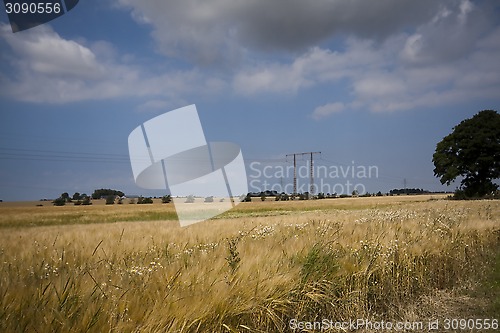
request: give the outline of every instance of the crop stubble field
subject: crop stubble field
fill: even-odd
[[[313,201],[276,202],[272,201],[244,203],[216,218],[184,228],[177,223],[173,204],[133,205],[105,205],[52,207],[47,201],[42,208],[32,203],[18,204],[0,203],[0,331],[55,332],[83,331],[98,332],[291,332],[290,320],[314,322],[324,320],[343,321],[364,318],[372,320],[422,321],[452,318],[500,318],[499,287],[495,282],[500,276],[500,201],[450,201],[441,196],[400,196],[390,197],[330,199]]]

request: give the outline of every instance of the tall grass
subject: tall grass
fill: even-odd
[[[56,226],[4,228],[0,236],[0,331],[57,332],[79,331],[98,332],[288,332],[290,319],[309,321],[328,319],[339,321],[360,318],[388,320],[430,315],[429,310],[411,314],[420,301],[439,292],[451,292],[472,286],[479,280],[499,251],[500,205],[492,201],[463,202],[434,201],[345,210],[316,210],[277,216],[246,216],[218,219],[182,228],[174,221],[157,222],[96,224],[92,223]]]

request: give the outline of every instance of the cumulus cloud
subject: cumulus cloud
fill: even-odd
[[[10,53],[5,53],[4,57],[10,64],[11,70],[0,73],[1,94],[18,100],[39,103],[64,103],[85,100],[94,100],[124,97],[144,97],[159,96],[178,101],[182,95],[191,93],[195,89],[211,92],[221,89],[221,83],[215,79],[207,79],[195,69],[180,71],[171,70],[163,73],[151,72],[145,68],[128,63],[124,63],[117,59],[117,52],[109,42],[99,41],[86,45],[62,37],[46,25],[18,34],[12,34],[8,25],[0,25],[0,37],[10,49]]]
[[[440,2],[431,0],[412,1],[390,0],[369,1],[359,0],[342,1],[336,0],[317,0],[313,1],[293,0],[198,0],[168,1],[146,0],[117,0],[121,6],[131,10],[133,18],[142,23],[150,24],[153,28],[153,35],[161,51],[166,55],[189,59],[198,64],[205,65],[226,63],[237,64],[248,49],[256,51],[282,50],[287,51],[301,51],[341,34],[346,34],[364,38],[372,38],[383,40],[394,32],[430,19],[439,8]]]
[[[277,64],[273,65],[241,72],[236,74],[233,82],[233,86],[237,93],[245,95],[251,95],[263,92],[271,93],[296,92],[301,88],[303,88],[310,84],[310,82],[296,63],[289,66]]]
[[[399,0],[364,1],[316,0],[191,0],[175,1],[141,0],[115,0],[121,9],[130,10],[133,20],[150,26],[157,49],[168,58],[175,57],[187,62],[184,69],[158,71],[139,62],[127,61],[110,43],[103,41],[82,42],[63,38],[46,25],[18,34],[12,34],[6,25],[1,26],[0,38],[9,49],[3,56],[15,71],[0,70],[1,93],[24,101],[61,103],[89,99],[116,98],[126,96],[143,97],[145,101],[138,110],[153,110],[179,103],[191,94],[222,95],[228,93],[249,97],[261,94],[298,94],[320,86],[322,91],[342,86],[347,92],[340,101],[337,95],[333,101],[309,110],[313,119],[322,119],[334,113],[358,107],[375,112],[404,110],[448,104],[478,98],[496,98],[500,89],[500,31],[496,1],[444,0],[403,1]]]
[[[398,32],[380,42],[352,37],[347,39],[339,52],[325,48],[315,47],[304,53],[287,64],[280,62],[246,68],[238,74],[233,84],[236,91],[245,94],[251,94],[275,92],[296,92],[303,88],[333,86],[340,82],[345,83],[350,92],[344,103],[346,108],[362,108],[377,112],[388,112],[443,105],[481,98],[486,99],[496,98],[500,89],[500,64],[497,60],[500,56],[500,39],[498,23],[492,16],[489,6],[480,8],[465,0],[441,8],[426,22],[415,28],[413,32]],[[335,112],[329,112],[328,104],[312,111],[312,118],[319,119]]]
[[[493,16],[496,11],[486,5],[482,7],[476,6],[467,0],[463,0],[454,6],[444,7],[434,16],[432,20],[418,26],[413,34],[409,36],[404,48],[401,53],[402,60],[409,65],[425,65],[450,62],[459,59],[476,47],[477,39],[482,37],[484,33],[492,29],[497,22]]]
[[[435,1],[405,1],[389,0],[373,1],[353,0],[349,1],[327,0],[307,1],[297,0],[279,0],[269,1],[262,0],[258,1],[252,1],[243,8],[244,13],[239,22],[242,22],[239,36],[242,42],[248,42],[253,46],[268,49],[276,49],[295,50],[310,47],[326,39],[343,34],[351,35],[362,38],[382,40],[401,28],[424,21],[429,18],[438,5]]]
[[[1,35],[17,55],[22,55],[21,59],[17,57],[11,59],[15,65],[24,72],[31,71],[38,74],[59,77],[76,77],[90,79],[96,79],[105,75],[105,71],[103,67],[97,63],[94,53],[87,48],[71,40],[65,40],[61,38],[49,28],[45,26],[41,26],[36,33],[25,33],[22,35],[11,34],[7,25],[1,25]]]
[[[335,113],[337,113],[341,112],[346,108],[343,102],[335,102],[331,103],[320,106],[315,109],[312,114],[312,117],[317,120],[327,117]]]
[[[260,64],[254,67],[250,66],[237,72],[233,81],[233,86],[236,92],[245,95],[250,95],[260,93],[270,93],[297,92],[301,89],[357,76],[362,68],[376,68],[388,65],[387,50],[382,48],[377,51],[374,42],[354,39],[350,39],[345,43],[346,51],[340,52],[318,47],[314,47],[296,58],[289,65],[280,62],[268,64]]]

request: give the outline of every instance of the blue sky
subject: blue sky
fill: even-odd
[[[461,121],[484,109],[500,109],[500,9],[497,1],[427,1],[249,0],[183,1],[83,0],[71,11],[50,23],[13,34],[4,11],[0,16],[0,200],[27,200],[56,197],[63,192],[91,193],[95,188],[115,188],[130,194],[159,195],[166,192],[144,190],[135,185],[128,155],[127,139],[130,132],[145,121],[170,110],[196,103],[207,140],[234,142],[241,146],[246,163],[259,162],[261,166],[285,167],[291,165],[284,155],[297,152],[322,151],[321,156],[315,156],[315,164],[329,167],[378,166],[378,177],[354,179],[370,192],[387,191],[405,186],[434,190],[454,190],[455,186],[443,187],[433,175],[432,155],[436,144]],[[276,183],[292,181],[288,178],[269,180]],[[246,169],[251,180],[257,174]],[[302,178],[298,184],[307,184],[308,179]],[[345,184],[345,179],[329,180]]]

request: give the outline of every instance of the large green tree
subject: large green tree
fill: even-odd
[[[469,119],[464,120],[453,128],[453,132],[442,139],[437,145],[433,158],[435,176],[440,178],[440,183],[449,185],[458,177],[462,177],[461,188],[467,197],[483,196],[498,189],[498,185],[494,184],[494,180],[500,178],[500,114],[493,110],[484,110]]]

